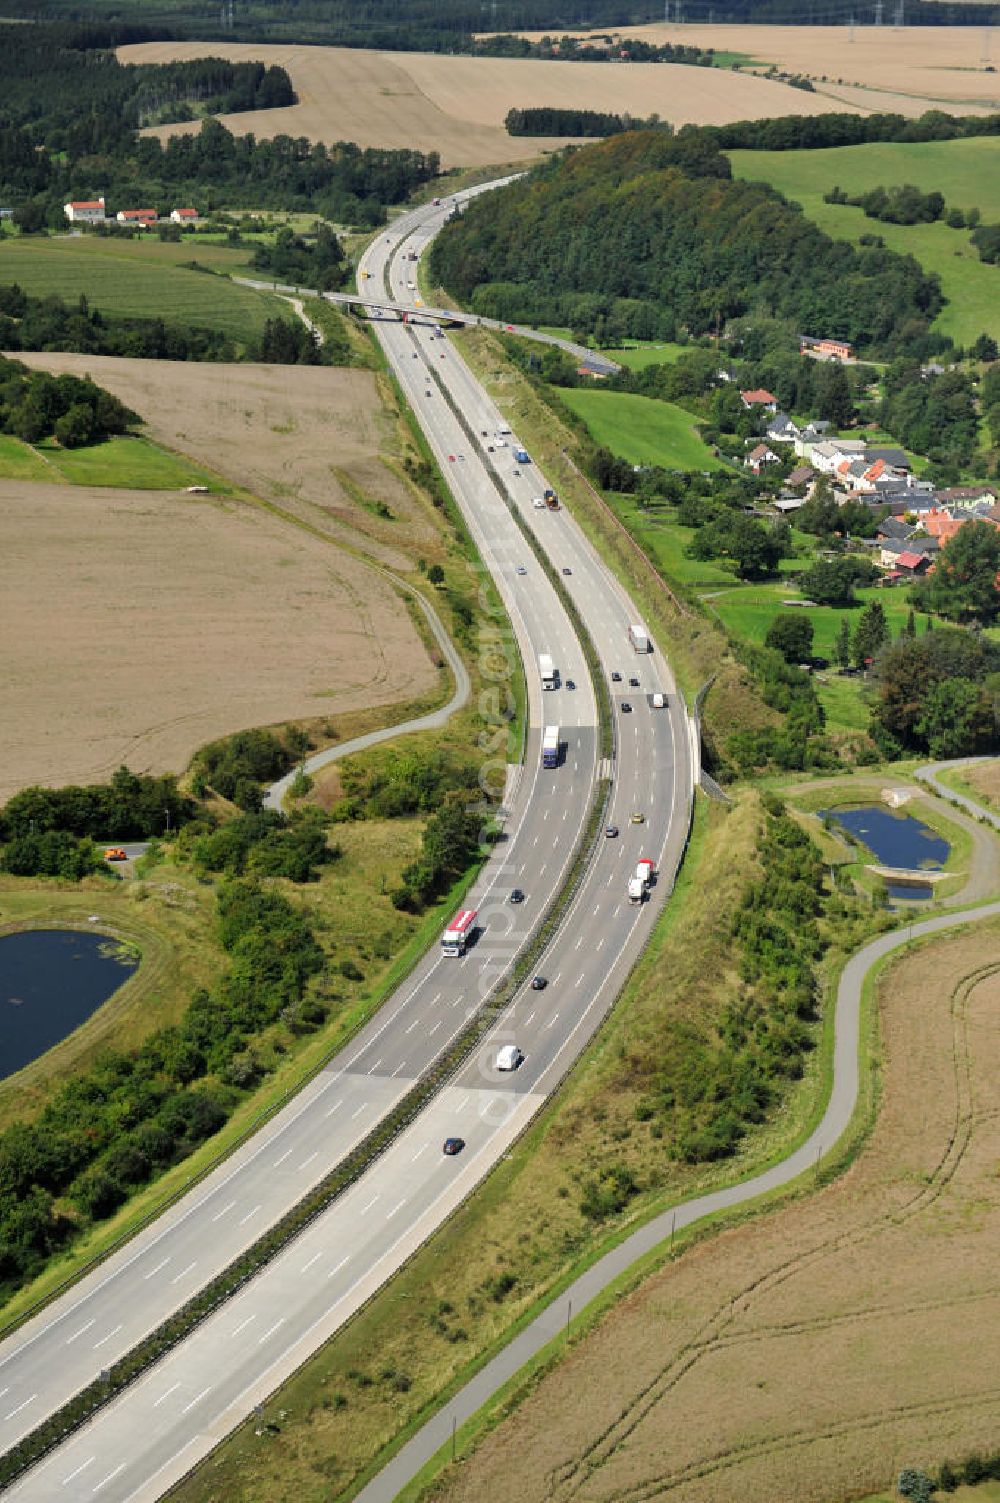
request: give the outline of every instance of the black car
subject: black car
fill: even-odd
[[[619,671],[616,670],[611,672],[611,678],[612,682],[622,682],[622,676]]]
[[[567,679],[565,682],[566,689],[571,690],[575,690],[575,681],[571,679]]]
[[[537,975],[533,977],[531,984],[531,989],[537,991],[544,990],[547,985],[547,979],[543,976]]]
[[[562,574],[565,576],[571,576],[572,572],[571,568],[567,567],[562,567]]]
[[[621,713],[631,713],[632,707],[630,703],[626,701],[621,702]]]
[[[515,888],[511,890],[509,897],[509,902],[512,904],[519,904],[523,902],[525,896],[523,892],[520,888]]]
[[[465,1142],[461,1137],[454,1136],[446,1138],[443,1145],[443,1153],[447,1156],[454,1156],[460,1153],[465,1147]]]
[[[640,687],[640,682],[639,678],[635,676],[631,676],[629,679],[629,683],[630,687],[636,688]]]

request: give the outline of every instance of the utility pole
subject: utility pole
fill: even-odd
[[[883,0],[876,0],[874,23],[876,27],[881,27],[883,23]]]
[[[855,34],[855,18],[852,12],[849,21],[849,36],[848,40],[853,43]]]

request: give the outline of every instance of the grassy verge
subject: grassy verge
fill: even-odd
[[[754,727],[769,723],[773,717],[762,704],[748,675],[717,625],[691,605],[685,586],[671,588],[606,502],[590,487],[571,459],[579,444],[576,433],[550,406],[539,391],[507,361],[499,339],[480,330],[467,330],[455,336],[462,353],[572,512],[602,556],[623,583],[667,658],[680,688],[690,704],[704,684],[712,679],[712,688],[704,705],[702,722],[708,758],[735,726]]]
[[[0,477],[5,479],[49,482],[58,481],[64,478],[58,470],[51,466],[29,445],[12,435],[0,434]]]
[[[976,785],[970,776],[968,770],[946,768],[936,774],[938,781],[948,788],[970,799],[988,812],[997,813],[1000,803],[996,795]]]

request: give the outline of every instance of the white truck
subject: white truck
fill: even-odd
[[[636,653],[649,653],[651,649],[651,642],[648,632],[645,627],[639,624],[631,624],[628,629],[628,638],[633,648]]]
[[[557,686],[558,680],[556,670],[550,655],[544,653],[539,655],[539,669],[543,690],[554,690]]]

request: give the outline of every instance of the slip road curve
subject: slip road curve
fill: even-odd
[[[869,972],[889,955],[915,942],[968,924],[1000,917],[1000,900],[913,923],[869,942],[846,962],[839,981],[835,1005],[833,1066],[830,1096],[822,1119],[810,1135],[789,1157],[753,1177],[667,1209],[626,1238],[572,1283],[437,1412],[355,1497],[355,1503],[390,1503],[436,1455],[444,1462],[456,1429],[471,1420],[526,1364],[566,1334],[571,1316],[583,1316],[587,1306],[637,1263],[669,1240],[674,1233],[713,1215],[748,1205],[759,1197],[787,1186],[808,1171],[814,1171],[838,1144],[852,1120],[860,1085],[859,1055],[862,989]],[[979,758],[921,767],[916,774],[937,786],[947,799],[958,799],[978,815],[988,812],[937,781],[936,774],[948,767],[962,767]],[[988,814],[991,823],[1000,829],[1000,818]]]

